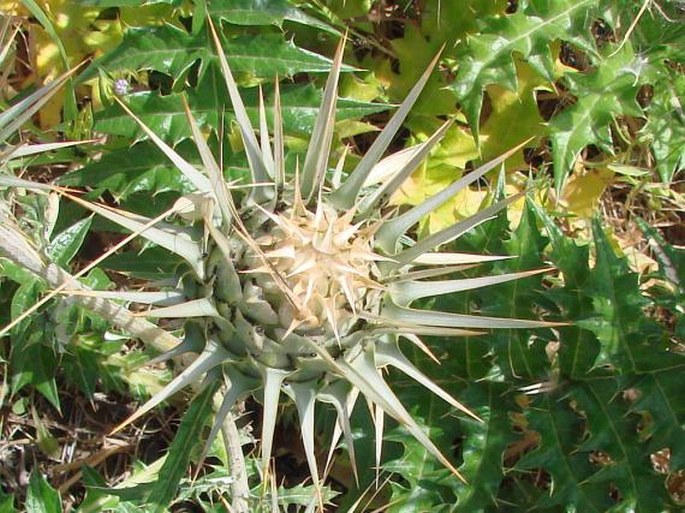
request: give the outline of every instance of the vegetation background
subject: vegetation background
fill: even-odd
[[[391,374],[402,402],[469,481],[461,484],[403,429],[389,423],[381,469],[373,470],[373,427],[362,404],[353,422],[361,477],[356,486],[347,460],[340,454],[325,484],[331,511],[436,511],[682,511],[685,504],[685,394],[681,395],[685,356],[685,241],[683,170],[685,166],[685,5],[676,0],[204,0],[82,0],[1,0],[0,107],[4,114],[43,85],[58,80],[65,88],[25,118],[20,130],[6,117],[0,118],[0,172],[81,189],[120,206],[157,216],[189,186],[114,100],[117,95],[158,135],[190,161],[197,162],[181,97],[222,155],[228,176],[239,178],[248,168],[207,29],[208,17],[221,27],[227,55],[256,123],[259,85],[270,102],[276,81],[280,86],[289,160],[306,150],[335,46],[348,30],[333,155],[348,151],[350,169],[441,47],[440,63],[395,143],[396,150],[426,139],[449,117],[458,121],[392,200],[398,205],[416,204],[472,168],[531,138],[492,181],[482,181],[422,221],[421,234],[428,234],[476,211],[503,194],[528,190],[527,198],[458,241],[460,250],[513,256],[490,267],[495,274],[552,265],[554,273],[441,299],[426,307],[526,318],[549,316],[571,322],[568,326],[531,332],[506,330],[478,338],[429,340],[441,366],[416,351],[412,362],[486,421],[480,424],[460,415],[413,383]],[[115,436],[110,430],[172,377],[171,368],[143,366],[152,353],[137,341],[110,331],[104,320],[64,298],[56,299],[0,337],[0,511],[225,511],[230,500],[225,452],[217,443],[201,466],[201,434],[208,417],[183,395]],[[6,188],[0,191],[0,209],[17,211],[42,250],[66,269],[79,270],[122,237],[118,230],[72,206]],[[292,412],[284,403],[275,450],[279,492],[270,509],[303,512],[311,508],[312,488]],[[89,286],[112,288],[173,270],[175,264],[155,248],[138,248],[111,256],[83,278]],[[0,254],[0,326],[7,325],[46,293],[45,283]],[[240,424],[246,454],[253,452],[260,405],[249,403]],[[90,142],[33,155],[16,154],[23,143],[55,143],[78,140]],[[317,427],[324,456],[334,415],[317,412]],[[250,479],[258,486],[257,465],[249,458]],[[150,485],[162,474],[165,491]],[[69,80],[57,78],[79,65]]]

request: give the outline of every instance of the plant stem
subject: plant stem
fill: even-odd
[[[147,320],[137,317],[125,308],[115,303],[105,299],[85,296],[71,296],[73,300],[83,307],[107,319],[113,325],[139,339],[147,345],[161,352],[166,352],[180,343],[174,336],[166,332]],[[28,270],[44,280],[53,288],[61,287],[65,283],[69,283],[69,287],[73,290],[83,291],[88,289],[71,275],[53,263],[46,264],[21,232],[4,224],[0,224],[0,256],[5,256],[17,265]]]
[[[233,414],[229,411],[223,420],[221,429],[226,451],[228,456],[230,472],[233,479],[231,486],[232,504],[233,510],[237,513],[248,513],[248,506],[249,488],[244,456],[240,440],[240,436]]]

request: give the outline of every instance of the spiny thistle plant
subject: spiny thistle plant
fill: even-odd
[[[314,484],[322,480],[315,456],[314,414],[316,402],[333,404],[338,420],[332,446],[343,436],[353,465],[357,469],[349,417],[360,393],[370,405],[377,430],[377,460],[380,456],[384,415],[389,415],[414,436],[423,446],[459,478],[459,473],[414,420],[383,377],[383,368],[395,367],[465,414],[479,419],[411,363],[400,351],[400,339],[432,355],[419,336],[473,336],[494,328],[535,328],[553,325],[542,321],[496,318],[419,309],[411,304],[420,299],[501,283],[539,273],[545,269],[469,279],[442,279],[465,268],[506,257],[440,251],[441,247],[494,216],[519,196],[508,198],[419,241],[413,236],[420,220],[501,163],[519,147],[459,179],[420,204],[404,211],[390,206],[388,201],[451,127],[449,120],[424,142],[383,160],[385,153],[422,90],[436,62],[437,55],[353,171],[343,177],[343,157],[332,172],[328,170],[344,41],[338,46],[304,162],[287,170],[278,87],[273,108],[273,138],[269,134],[264,100],[260,101],[258,134],[252,126],[217,35],[210,24],[219,60],[249,163],[251,184],[228,183],[187,106],[188,121],[204,167],[197,170],[151,131],[121,102],[124,108],[197,190],[154,219],[83,200],[59,186],[41,186],[5,176],[4,184],[53,190],[134,233],[121,244],[139,235],[181,257],[186,262],[175,291],[77,291],[73,280],[66,280],[58,287],[63,294],[86,295],[90,301],[121,300],[151,305],[137,317],[185,319],[185,339],[181,341],[153,326],[152,338],[162,335],[175,341],[175,347],[160,357],[166,360],[184,354],[195,355],[192,363],[116,429],[131,423],[185,387],[209,378],[223,381],[223,396],[207,445],[217,434],[224,418],[238,401],[252,393],[262,402],[261,457],[264,471],[269,465],[281,391],[292,397],[298,413],[304,449]]]

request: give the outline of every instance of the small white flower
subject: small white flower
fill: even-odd
[[[122,96],[126,95],[130,92],[131,88],[130,84],[126,79],[120,78],[115,81],[113,86],[114,92],[117,96]]]

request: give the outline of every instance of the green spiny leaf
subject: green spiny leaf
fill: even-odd
[[[81,186],[90,185],[97,181],[98,190],[106,190],[113,194],[117,199],[124,200],[130,195],[139,192],[147,191],[153,194],[170,191],[186,193],[194,189],[190,183],[151,142],[145,141],[129,147],[114,149],[105,153],[101,159],[95,162],[91,162],[79,169],[62,176],[58,180],[58,184],[66,186]],[[174,149],[188,159],[192,156],[186,155],[185,146],[182,142]]]
[[[685,468],[685,435],[683,426],[685,425],[685,403],[680,385],[684,367],[682,365],[669,370],[656,372],[642,378],[635,384],[635,388],[638,392],[638,399],[632,404],[631,409],[636,412],[645,412],[644,429],[641,433],[649,442],[650,453],[653,454],[668,448],[670,452],[670,469],[675,470]]]
[[[543,209],[531,202],[530,206],[535,212],[537,217],[543,224],[551,243],[550,258],[565,278],[563,286],[546,291],[546,296],[558,304],[563,319],[581,320],[594,315],[592,300],[589,293],[593,279],[589,266],[589,245],[581,244],[563,235],[559,228]],[[600,348],[600,344],[592,332],[575,324],[558,328],[563,342],[558,351],[560,368],[563,373],[573,378],[581,378],[594,367]]]
[[[127,31],[120,45],[94,61],[79,79],[83,81],[93,77],[99,68],[111,73],[126,70],[130,71],[153,70],[165,73],[175,77],[181,76],[194,63],[200,59],[202,65],[199,73],[201,77],[208,62],[216,62],[216,57],[211,50],[211,44],[205,33],[193,35],[171,25],[165,25],[158,27],[131,28]],[[276,76],[287,76],[304,72],[328,72],[331,60],[298,47],[291,41],[285,41],[281,35],[259,33],[254,35],[237,37],[223,43],[229,63],[234,71],[248,73],[255,76],[270,79]],[[345,66],[342,71],[349,71],[351,67]]]
[[[650,302],[640,292],[635,274],[629,271],[626,259],[617,257],[604,232],[599,219],[595,219],[593,223],[597,256],[596,264],[592,271],[591,292],[594,308],[598,316],[583,323],[587,328],[591,329],[602,343],[602,352],[607,361],[618,365],[627,372],[651,372],[680,365],[685,361],[685,357],[676,353],[665,351],[666,346],[658,325],[644,316],[643,309]]]
[[[555,157],[554,162],[555,188],[561,190],[579,152],[588,144],[595,144],[612,153],[613,143],[609,127],[615,116],[624,115],[639,117],[644,114],[636,101],[638,82],[634,69],[639,63],[639,57],[634,54],[630,45],[626,44],[623,48],[606,58],[599,61],[595,70],[590,73],[573,73],[566,76],[570,91],[577,97],[577,102],[554,117],[550,122],[551,138]]]
[[[531,208],[532,202],[528,201],[516,231],[509,235],[509,224],[506,214],[502,213],[493,221],[485,223],[464,238],[463,243],[469,245],[462,249],[487,248],[488,252],[518,255],[519,258],[506,260],[495,264],[496,274],[500,275],[512,272],[520,272],[544,266],[542,252],[547,243],[537,227]],[[442,309],[444,305],[452,311],[470,311],[475,303],[482,314],[506,318],[529,318],[531,307],[542,299],[541,293],[543,289],[540,275],[531,277],[473,291],[465,295],[464,300],[446,297],[436,304]],[[487,337],[492,352],[496,357],[500,369],[509,379],[545,379],[548,365],[543,339],[548,336],[546,330],[535,331],[535,339],[529,330],[518,331],[505,329],[494,331]],[[479,341],[474,341],[476,348]],[[479,276],[483,271],[477,270]]]
[[[514,408],[512,397],[507,391],[505,384],[485,381],[472,384],[463,396],[468,405],[474,405],[474,410],[486,423],[479,423],[469,419],[463,422],[465,434],[462,444],[464,462],[460,468],[470,484],[462,489],[456,511],[466,512],[477,511],[492,505],[503,476],[503,455],[506,448],[515,438],[510,422],[508,411]]]
[[[155,70],[175,76],[181,75],[197,60],[206,61],[210,56],[209,44],[205,35],[193,36],[178,28],[167,24],[157,27],[131,28],[127,30],[122,41],[117,47],[95,60],[84,72],[79,78],[81,82],[95,77],[98,70],[102,69],[110,73],[123,70],[131,71],[148,70]]]
[[[583,437],[583,425],[581,416],[570,408],[567,402],[553,396],[544,395],[530,405],[525,414],[527,422],[525,436],[530,438],[539,437],[536,448],[531,452],[523,456],[516,464],[517,469],[533,472],[544,470],[550,474],[552,481],[549,492],[540,498],[536,506],[540,508],[549,508],[572,504],[580,511],[594,512],[605,511],[612,505],[606,487],[586,481],[595,471],[586,452],[578,452],[577,447]]]
[[[326,31],[336,33],[337,31],[327,24],[293,6],[286,0],[215,0],[208,4],[208,13],[213,17],[219,20],[224,20],[231,24],[240,25],[274,25],[281,26],[285,20],[314,27]]]
[[[595,472],[585,480],[589,484],[598,484],[604,486],[605,494],[609,494],[614,487],[622,510],[632,509],[636,511],[659,512],[671,506],[671,500],[664,486],[664,476],[660,476],[654,472],[644,443],[639,440],[639,431],[636,417],[628,415],[628,404],[617,381],[613,379],[589,380],[582,385],[573,387],[570,397],[576,401],[576,408],[587,417],[586,438],[579,444],[578,450],[593,460]]]
[[[514,91],[518,91],[516,70],[512,53],[517,52],[531,64],[535,70],[550,81],[553,81],[553,57],[550,50],[550,42],[559,39],[566,39],[576,30],[577,20],[587,19],[589,10],[598,2],[594,0],[573,1],[569,0],[552,0],[544,2],[523,2],[515,14],[493,16],[485,19],[483,28],[479,34],[468,38],[466,45],[461,46],[457,56],[459,66],[453,88],[462,104],[473,132],[478,138],[478,123],[480,115],[484,89],[491,84],[496,84]]]
[[[178,431],[170,447],[165,461],[159,473],[160,477],[150,491],[149,502],[156,505],[156,512],[163,512],[175,496],[178,490],[179,483],[187,471],[192,451],[198,443],[203,429],[211,414],[214,395],[220,382],[219,380],[211,380],[192,402],[183,417]]]
[[[92,223],[92,217],[88,217],[78,221],[54,237],[46,249],[47,254],[52,261],[64,268],[76,254],[83,243]]]
[[[387,432],[384,440],[402,443],[402,451],[397,458],[383,464],[383,470],[401,474],[406,482],[400,483],[391,483],[392,495],[388,512],[428,511],[444,502],[455,502],[460,485],[430,454],[427,449],[418,442],[404,429],[400,427]],[[437,444],[446,451],[460,435],[460,424],[450,413],[451,408],[438,397],[426,393],[423,387],[399,374],[390,374],[394,377],[393,386],[398,392],[400,400],[411,407],[410,413]],[[426,363],[426,368],[434,366],[434,362]],[[445,380],[445,385],[452,384]]]
[[[685,98],[685,77],[680,74],[671,71],[661,75],[661,80],[655,84],[655,93],[647,110],[648,123],[643,129],[641,133],[651,144],[652,150],[656,159],[656,165],[659,175],[664,183],[670,183],[676,173],[685,168],[685,114],[683,102]]]
[[[31,476],[25,504],[27,513],[62,513],[62,508],[59,493],[54,489],[50,485],[38,471],[34,471]]]
[[[139,115],[142,121],[163,139],[174,142],[191,136],[180,95],[172,94],[162,97],[155,93],[149,92],[130,95],[127,102],[130,108]],[[294,85],[281,88],[281,100],[284,128],[285,132],[291,134],[305,134],[310,133],[315,121],[321,99],[321,93],[310,85]],[[219,112],[225,107],[226,97],[223,86],[212,82],[208,78],[197,89],[188,94],[188,100],[193,116],[200,126],[219,126]],[[96,118],[95,128],[102,132],[130,137],[140,133],[134,121],[117,107],[112,106],[102,111]],[[386,105],[340,99],[337,105],[337,120],[355,119],[388,109]],[[242,93],[251,122],[256,126],[259,120],[258,105],[258,91],[254,88]],[[229,112],[228,121],[233,119]]]

